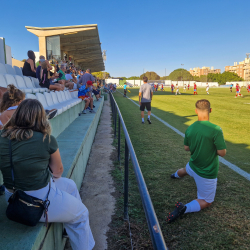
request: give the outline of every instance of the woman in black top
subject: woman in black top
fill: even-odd
[[[23,75],[26,76],[31,76],[35,78],[36,78],[36,70],[35,59],[35,55],[33,51],[29,50],[27,54],[28,54],[28,58],[25,62],[23,68]]]

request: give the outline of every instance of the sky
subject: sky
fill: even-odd
[[[7,45],[11,46],[13,57],[19,60],[26,59],[28,50],[39,51],[38,38],[26,30],[25,26],[44,27],[49,27],[94,24],[98,24],[98,27],[102,50],[107,50],[107,60],[105,66],[105,71],[109,72],[112,77],[123,77],[138,76],[147,71],[154,71],[161,76],[168,75],[174,70],[182,67],[188,70],[195,67],[210,67],[219,68],[223,72],[225,66],[232,65],[236,61],[243,61],[250,49],[249,15],[250,1],[246,0],[239,1],[233,0],[193,0],[189,1],[185,0],[109,0],[103,1],[99,0],[83,1],[76,0],[72,1],[50,1],[10,0],[1,2],[0,29],[0,37],[5,37]]]

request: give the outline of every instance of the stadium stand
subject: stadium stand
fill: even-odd
[[[39,100],[45,109],[57,109],[57,115],[50,121],[52,128],[52,135],[56,137],[59,147],[64,170],[63,177],[71,178],[76,182],[78,189],[80,189],[90,152],[102,109],[104,98],[100,101],[95,103],[95,114],[88,113],[79,117],[79,113],[84,109],[85,102],[78,98],[78,92],[61,91],[59,92],[45,92],[45,89],[40,88],[38,80],[35,78],[22,76],[15,67],[11,69],[0,63],[0,86],[5,87],[11,83],[26,93],[26,98],[30,98]],[[64,249],[65,240],[62,236],[63,228],[63,224],[59,223],[50,223],[47,228],[41,223],[34,227],[30,227],[8,220],[5,214],[7,206],[4,195],[0,197],[0,217],[1,245],[7,250],[14,250],[21,249],[25,250],[46,249]],[[0,185],[2,182],[2,177],[0,172]],[[13,241],[13,234],[16,236]]]
[[[16,66],[13,66],[14,70],[15,70],[15,74],[18,75],[23,76],[22,69]]]

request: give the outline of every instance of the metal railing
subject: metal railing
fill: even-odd
[[[155,250],[167,250],[167,249],[161,230],[149,193],[141,171],[134,149],[127,130],[122,116],[118,106],[114,98],[112,93],[109,93],[111,106],[112,110],[112,115],[114,127],[114,135],[115,139],[118,136],[118,161],[122,160],[121,159],[121,125],[125,136],[125,162],[124,169],[125,167],[124,176],[124,220],[128,220],[128,197],[129,193],[128,191],[129,169],[129,152],[139,189],[144,211],[146,217],[149,230],[153,246]],[[118,126],[117,123],[117,118],[118,120]],[[118,135],[117,134],[118,129]]]

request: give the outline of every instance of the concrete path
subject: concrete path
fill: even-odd
[[[93,145],[91,151],[85,175],[80,192],[83,202],[89,211],[90,225],[96,243],[94,249],[95,250],[103,250],[107,249],[107,238],[106,234],[110,228],[108,226],[111,221],[111,216],[113,215],[115,207],[115,198],[110,194],[116,191],[115,190],[113,180],[110,173],[112,165],[111,155],[115,148],[112,146],[113,138],[111,123],[111,110],[109,101],[105,101],[99,124]],[[71,249],[68,243],[65,250],[71,250]]]

